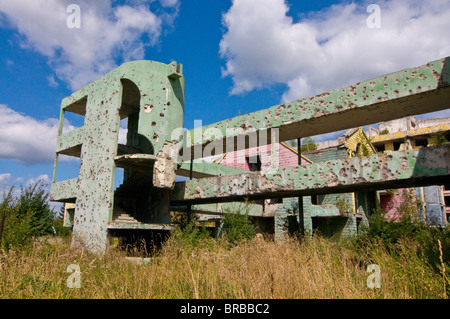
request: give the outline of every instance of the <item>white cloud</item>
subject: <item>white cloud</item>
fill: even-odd
[[[108,72],[118,65],[115,61],[124,62],[135,59],[143,59],[145,46],[156,44],[161,34],[164,24],[171,20],[166,16],[175,16],[178,12],[176,8],[178,0],[165,0],[161,2],[160,16],[149,10],[149,5],[142,1],[130,1],[134,6],[125,4],[113,6],[111,0],[98,0],[94,1],[82,0],[76,1],[80,8],[81,28],[68,28],[66,22],[72,13],[65,11],[72,0],[1,0],[0,5],[0,12],[7,16],[13,27],[15,27],[23,37],[21,46],[34,49],[48,58],[49,63],[60,79],[68,83],[71,89],[76,90]]]
[[[0,136],[0,159],[10,159],[17,160],[20,164],[30,165],[40,163],[49,163],[54,161],[55,155],[56,140],[59,123],[58,119],[52,118],[41,121],[26,115],[17,112],[5,105],[0,104],[0,126],[2,129]],[[118,142],[121,144],[126,144],[127,130],[127,119],[123,119],[120,124]],[[66,133],[76,128],[65,118],[63,128],[63,133]],[[60,155],[59,161],[79,161],[79,159],[70,156]],[[0,176],[0,183],[7,178],[5,173]]]
[[[10,190],[12,185],[11,184],[11,174],[9,173],[3,173],[5,174],[0,174],[0,201],[1,203]],[[17,193],[16,189],[15,191],[14,189],[12,194],[14,197]]]
[[[126,145],[127,141],[127,132],[128,132],[127,128],[124,128],[120,127],[119,130],[118,139],[118,143],[121,144]]]
[[[55,88],[59,86],[59,85],[55,79],[54,75],[51,75],[47,77],[47,80],[50,87],[54,87]]]
[[[167,7],[175,7],[179,5],[179,4],[178,0],[160,0],[162,6]]]
[[[13,159],[22,164],[29,165],[39,163],[46,163],[54,160],[57,133],[59,120],[55,119],[49,119],[42,121],[33,118],[19,113],[9,108],[8,106],[0,104],[0,126],[2,129],[0,136],[0,159]],[[66,128],[63,132],[67,132],[75,127],[66,122],[64,126]]]
[[[128,122],[128,118],[125,118],[120,121],[120,124],[118,138],[118,143],[126,145],[127,141],[127,134],[128,130],[127,128]]]
[[[11,174],[7,173],[3,173],[5,174],[0,174],[0,191],[4,190],[7,185],[9,185],[10,180],[11,176]]]
[[[44,186],[48,188],[48,192],[50,190],[49,187],[51,183],[51,181],[48,175],[47,174],[44,174],[40,175],[35,178],[31,178],[27,181],[26,186],[32,186],[39,182],[43,184]]]
[[[381,10],[381,28],[377,29],[368,28],[366,22],[370,14],[366,10],[371,1],[363,3],[337,4],[318,12],[308,14],[297,23],[287,15],[289,7],[285,0],[234,0],[231,9],[222,17],[226,31],[220,43],[220,54],[227,61],[222,75],[232,77],[234,85],[231,94],[238,94],[278,83],[286,84],[288,88],[282,97],[282,102],[287,102],[319,93],[406,68],[421,65],[430,61],[450,55],[450,2],[446,0],[423,1],[415,0],[394,0],[376,1]]]
[[[11,180],[11,176],[10,172],[5,174],[0,174],[0,201],[7,195],[13,185],[14,187],[11,194],[14,198],[18,198],[21,194],[21,190],[25,187],[32,186],[36,184],[36,183],[40,181],[44,187],[45,190],[48,194],[50,191],[51,180],[47,174],[43,174],[36,177],[32,177],[28,179],[24,186],[23,183],[25,179],[22,177],[15,178],[12,182]],[[61,207],[61,203],[52,202],[48,202],[50,207],[53,211],[58,212]]]
[[[300,73],[306,65],[303,61],[313,61],[320,49],[315,39],[316,31],[307,24],[303,23],[293,24],[292,18],[286,16],[287,6],[282,0],[249,0],[245,1],[235,0],[232,7],[223,17],[224,23],[228,30],[220,43],[220,54],[228,60],[223,74],[233,76],[234,84],[232,93],[237,94],[274,83],[286,83]]]

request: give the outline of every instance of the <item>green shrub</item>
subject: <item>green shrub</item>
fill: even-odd
[[[441,254],[439,250],[439,245],[438,241],[440,241],[442,246],[442,253],[443,262],[450,268],[450,230],[443,228],[428,227],[428,228],[417,233],[416,238],[420,245],[420,250],[421,254],[425,257],[428,262],[436,271],[440,268],[441,264],[440,258]]]
[[[1,248],[8,250],[14,247],[25,247],[29,245],[35,237],[54,233],[52,226],[53,223],[54,213],[50,208],[48,204],[49,195],[45,190],[44,185],[40,181],[35,184],[22,188],[19,197],[14,196],[14,189],[12,186],[6,195],[4,194],[0,207],[1,211],[5,211],[5,217],[1,242]]]
[[[313,151],[317,149],[317,145],[314,140],[310,137],[305,137],[301,142],[301,152],[308,152]]]
[[[383,214],[377,213],[368,218],[369,224],[363,235],[355,239],[363,248],[367,242],[374,243],[381,241],[388,251],[395,253],[400,243],[406,241],[415,243],[417,249],[417,253],[437,272],[441,265],[440,258],[441,254],[439,250],[438,240],[442,243],[443,259],[445,264],[450,265],[450,229],[431,227],[407,214],[403,216],[397,221],[391,221],[384,217]]]
[[[172,233],[171,239],[176,242],[182,246],[187,248],[196,246],[201,242],[211,238],[210,232],[204,227],[200,227],[196,226],[194,220],[183,227],[177,227]]]
[[[33,216],[30,220],[33,230],[35,236],[40,236],[54,233],[53,232],[52,226],[55,213],[50,208],[48,203],[49,195],[45,189],[45,185],[40,180],[36,184],[27,186],[27,187],[21,189],[21,193],[16,205],[19,217],[24,217],[32,211]]]
[[[63,226],[63,218],[61,217],[57,217],[59,218],[55,218],[53,222],[53,228],[56,236],[58,236],[64,238],[71,236],[72,232],[72,228]]]
[[[352,211],[352,206],[349,202],[349,200],[345,195],[341,194],[339,194],[336,199],[336,203],[335,204],[341,214],[343,214],[348,213]]]
[[[369,219],[369,226],[365,233],[368,238],[373,240],[377,239],[381,239],[386,246],[398,243],[400,239],[410,238],[414,238],[418,232],[422,231],[425,226],[420,223],[412,220],[408,218],[402,218],[398,221],[390,221],[380,214],[377,213],[372,215]]]
[[[255,227],[249,217],[247,213],[242,214],[241,212],[237,211],[232,212],[230,211],[223,215],[224,217],[222,223],[222,235],[226,237],[229,242],[235,244],[241,241],[246,239],[248,240],[254,238],[256,234]]]
[[[20,216],[13,209],[6,210],[6,217],[4,223],[4,228],[2,240],[2,248],[6,250],[13,248],[23,248],[27,247],[35,236],[36,229],[34,227],[34,212],[30,212],[24,216]]]
[[[448,141],[446,137],[446,133],[444,132],[435,132],[430,135],[431,143],[431,144],[436,145],[442,145],[447,143]]]
[[[415,194],[414,189],[406,189],[402,191],[402,199],[401,204],[397,209],[397,211],[399,218],[395,220],[390,220],[385,217],[386,213],[380,209],[374,212],[369,218],[369,227],[365,232],[367,237],[372,240],[376,240],[381,239],[388,248],[390,245],[397,244],[400,240],[411,239],[417,240],[423,236],[428,231],[429,227],[418,219],[419,213],[420,202]]]

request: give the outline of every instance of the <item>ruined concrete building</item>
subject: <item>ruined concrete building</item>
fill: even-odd
[[[108,248],[110,236],[123,232],[130,234],[141,232],[166,232],[171,229],[170,212],[174,210],[193,211],[207,205],[222,205],[250,200],[256,203],[269,200],[284,205],[286,212],[277,209],[272,218],[274,233],[292,213],[286,199],[293,198],[302,199],[317,211],[298,209],[298,220],[301,228],[318,226],[325,230],[332,219],[321,219],[325,213],[349,229],[348,225],[361,223],[364,215],[373,209],[371,194],[378,190],[436,185],[445,185],[449,181],[450,144],[395,150],[389,152],[378,153],[368,156],[339,156],[322,161],[310,154],[300,158],[296,166],[283,167],[274,159],[267,170],[262,169],[265,163],[256,157],[249,158],[248,166],[251,170],[194,160],[227,153],[268,145],[272,159],[280,158],[277,150],[279,142],[352,128],[445,109],[450,105],[450,58],[443,58],[418,67],[403,70],[342,88],[190,130],[184,131],[184,79],[182,65],[175,62],[168,64],[149,61],[128,62],[62,100],[56,151],[55,169],[50,200],[74,204],[73,216],[67,216],[66,222],[73,225],[73,242],[95,253],[104,253]],[[317,204],[317,196],[357,193],[358,211],[351,215],[343,209],[323,210],[324,202]],[[79,176],[66,180],[56,180],[56,173],[60,167],[59,158],[64,155],[80,158]],[[69,112],[84,116],[84,126],[68,132],[63,129],[64,119]],[[125,145],[119,143],[120,120],[128,118],[128,131]],[[124,168],[123,184],[115,189],[116,168]],[[177,176],[189,176],[189,180],[177,182]],[[267,227],[262,219],[261,228]]]
[[[414,116],[379,123],[377,127],[368,126],[364,133],[377,152],[382,152],[387,153],[393,151],[410,150],[447,143],[450,141],[450,117],[423,119],[418,119]],[[420,213],[419,217],[429,225],[434,226],[447,226],[450,218],[450,185],[448,181],[442,185],[435,185],[423,187],[415,187],[414,192],[420,205]],[[328,158],[340,157],[345,156],[344,151],[348,134],[355,130],[354,128],[340,137],[334,140],[317,143],[317,150],[307,154],[311,159],[321,160]],[[389,216],[393,218],[398,218],[398,209],[403,201],[402,197],[404,189],[394,189],[378,191],[376,195],[377,202],[377,206]]]
[[[450,142],[450,118],[418,119],[412,116],[391,121],[379,123],[377,128],[370,126],[364,132],[362,127],[350,129],[337,139],[316,144],[317,149],[302,154],[302,165],[331,160],[348,158],[352,156],[363,156],[372,155],[378,152],[386,152],[419,148]],[[351,236],[358,234],[360,223],[366,223],[368,215],[373,213],[373,208],[378,212],[384,212],[390,219],[398,219],[407,189],[390,189],[373,192],[314,195],[305,197],[303,202],[305,230],[311,234],[316,230],[323,235]],[[255,222],[258,233],[273,235],[278,239],[283,237],[290,228],[295,230],[295,226],[290,226],[293,220],[295,225],[298,210],[296,198],[277,198],[253,202],[248,209],[250,215]],[[450,217],[450,183],[443,185],[422,186],[411,189],[419,207],[419,218],[431,226],[447,227]],[[264,171],[271,168],[271,144],[219,155],[213,162],[249,171]],[[274,145],[279,156],[279,167],[294,167],[298,165],[298,153],[296,148],[282,142]],[[218,220],[213,214],[235,209],[236,204],[224,203],[211,205],[196,205],[195,211],[203,215],[203,220],[211,219]],[[363,144],[357,133],[366,139],[370,152],[357,155],[357,148]],[[239,158],[246,158],[241,162]]]

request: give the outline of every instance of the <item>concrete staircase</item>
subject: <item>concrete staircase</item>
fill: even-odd
[[[119,223],[136,224],[140,224],[140,222],[125,212],[122,208],[115,206],[113,210],[113,215],[112,222],[115,223]]]
[[[132,207],[128,207],[125,200],[125,205],[121,199],[125,199],[131,197],[135,194],[142,192],[142,189],[146,189],[149,183],[152,183],[150,176],[139,174],[131,177],[125,182],[119,185],[119,186],[115,191],[114,205],[113,212],[112,223],[119,224],[133,224],[137,225],[143,223],[137,220],[126,212],[132,211]]]

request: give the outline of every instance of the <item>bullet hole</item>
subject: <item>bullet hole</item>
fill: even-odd
[[[152,105],[145,105],[144,108],[144,112],[146,113],[150,113],[152,110],[154,106]]]

